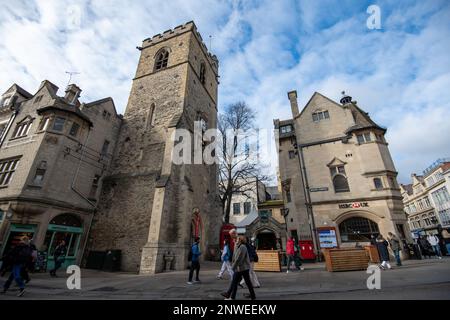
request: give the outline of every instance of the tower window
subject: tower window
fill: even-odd
[[[202,61],[200,68],[200,76],[199,74],[200,82],[203,84],[205,84],[206,78],[206,68],[204,63]]]
[[[160,70],[166,68],[168,64],[169,52],[166,50],[162,50],[157,56],[155,66],[155,71]]]

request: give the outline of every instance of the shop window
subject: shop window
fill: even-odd
[[[64,128],[64,126],[66,119],[62,117],[56,117],[53,124],[52,130],[62,132]]]
[[[339,226],[339,229],[342,242],[369,242],[372,236],[378,236],[380,232],[377,224],[371,220],[361,217],[354,217],[343,221]]]
[[[240,214],[240,203],[233,203],[233,214],[238,215],[236,214]]]
[[[251,202],[244,202],[244,214],[249,214],[251,210]]]
[[[375,188],[375,189],[379,190],[383,189],[383,187],[382,180],[379,178],[374,178],[373,180]]]
[[[14,159],[11,159],[0,161],[0,186],[3,187],[8,186],[11,181],[19,162],[18,158]]]

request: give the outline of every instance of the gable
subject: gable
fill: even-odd
[[[336,157],[334,157],[332,161],[327,164],[328,167],[331,167],[344,165],[347,163],[343,161]]]

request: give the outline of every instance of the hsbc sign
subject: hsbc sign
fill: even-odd
[[[369,206],[368,202],[355,202],[351,203],[339,204],[339,209],[356,209],[364,207],[369,207]]]

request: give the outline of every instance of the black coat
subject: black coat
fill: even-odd
[[[384,261],[389,261],[389,255],[388,248],[389,244],[388,241],[384,240],[382,241],[377,241],[377,247],[380,257],[381,260]]]

